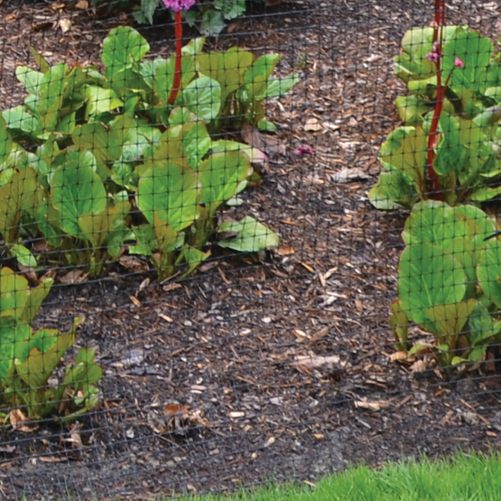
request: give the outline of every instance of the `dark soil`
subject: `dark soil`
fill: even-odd
[[[276,229],[282,238],[280,249],[258,256],[215,258],[188,281],[159,285],[152,273],[113,265],[106,279],[79,284],[55,286],[38,317],[38,325],[68,328],[76,314],[86,316],[77,337],[79,346],[98,345],[98,363],[104,368],[101,408],[73,424],[29,423],[32,431],[2,430],[0,449],[0,491],[10,500],[25,493],[29,499],[92,498],[144,499],[183,492],[221,492],[268,481],[293,479],[313,483],[322,475],[361,461],[374,465],[426,453],[434,457],[460,449],[498,449],[501,426],[500,385],[496,372],[444,373],[434,369],[419,373],[388,358],[395,351],[387,321],[389,306],[396,293],[396,268],[401,247],[400,235],[406,213],[380,214],[369,205],[366,195],[378,175],[377,148],[398,121],[393,101],[401,87],[393,76],[391,59],[406,28],[430,23],[432,8],[417,1],[375,1],[335,0],[322,3],[306,0],[280,3],[260,15],[232,23],[230,33],[208,42],[211,47],[239,45],[261,52],[273,50],[283,54],[280,73],[301,72],[301,82],[290,96],[267,104],[288,152],[275,157],[262,185],[244,192],[245,204],[241,209]],[[4,0],[1,25],[0,96],[3,108],[21,103],[22,93],[13,76],[17,63],[32,64],[28,48],[31,44],[53,61],[98,62],[100,44],[111,27],[132,22],[126,13],[113,17],[75,8],[74,3],[26,3]],[[497,38],[498,3],[449,2],[449,22],[475,25],[493,40]],[[173,50],[171,25],[140,28],[156,56]],[[315,147],[316,156],[295,157],[293,148],[303,143]],[[71,18],[72,30],[62,35],[57,21]],[[339,173],[349,168],[347,182],[339,182]],[[296,364],[299,356],[312,356],[310,363]],[[304,130],[316,118],[320,130]]]

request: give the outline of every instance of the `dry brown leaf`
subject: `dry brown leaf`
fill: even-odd
[[[362,400],[358,401],[353,402],[357,408],[365,409],[369,410],[378,411],[382,409],[390,407],[391,403],[392,402],[382,400],[380,401],[373,401]]]
[[[332,181],[336,183],[347,183],[356,180],[363,180],[370,179],[370,176],[366,172],[359,168],[348,168],[346,167],[337,172],[331,175]]]
[[[121,266],[132,272],[144,272],[149,270],[149,265],[144,261],[136,257],[126,255],[119,257],[119,262]]]
[[[315,369],[320,369],[326,371],[330,371],[334,369],[339,369],[340,363],[340,357],[337,355],[333,355],[329,356],[296,356],[294,361],[290,364],[300,372],[305,374],[309,374]]]
[[[277,249],[277,253],[282,256],[287,256],[291,255],[295,253],[295,251],[292,247],[286,246],[282,246]]]
[[[89,5],[87,0],[81,0],[76,3],[75,8],[83,10],[85,10],[89,8]]]
[[[407,359],[408,353],[407,351],[397,351],[399,352],[392,353],[389,357],[392,362],[398,361],[405,360]]]
[[[82,283],[87,281],[89,274],[84,272],[83,270],[78,270],[73,270],[59,277],[59,281],[63,284],[67,284],[65,285],[72,284]]]
[[[56,463],[63,462],[68,460],[68,458],[64,457],[47,456],[43,456],[39,458],[41,462],[52,463]]]
[[[35,268],[31,267],[23,266],[22,264],[18,262],[18,267],[20,271],[29,281],[31,283],[34,285],[39,285],[39,283],[36,272]]]
[[[180,284],[176,282],[172,282],[167,284],[162,287],[163,291],[167,292],[181,288],[182,288],[181,284]]]
[[[65,3],[60,2],[58,3],[52,3],[50,6],[51,9],[56,10],[60,10],[64,8],[65,7]]]
[[[60,19],[58,23],[59,27],[60,27],[63,34],[68,32],[69,31],[70,31],[72,24],[70,19],[64,18],[65,19]]]
[[[25,433],[29,433],[35,431],[38,427],[37,425],[33,426],[29,426],[25,425],[31,420],[26,417],[20,409],[14,409],[8,414],[8,419],[13,428],[14,429]]]
[[[415,360],[417,361],[413,363],[410,368],[412,372],[414,372],[419,373],[424,372],[427,370],[427,366],[425,362],[422,360]]]
[[[142,304],[135,296],[131,295],[129,297],[130,299],[136,307],[141,307],[142,305]]]
[[[251,146],[268,154],[276,153],[284,156],[286,152],[286,145],[276,136],[263,133],[248,124],[244,124],[241,129],[241,133],[243,141]]]
[[[322,126],[318,120],[317,118],[309,118],[306,122],[304,126],[304,130],[308,132],[316,132],[322,130]]]

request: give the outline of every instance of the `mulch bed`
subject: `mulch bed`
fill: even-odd
[[[257,256],[217,256],[187,281],[160,285],[149,271],[114,264],[105,280],[55,286],[36,321],[40,325],[66,328],[77,314],[87,318],[77,337],[79,346],[98,345],[98,362],[106,372],[101,384],[103,403],[98,410],[72,424],[30,423],[30,431],[2,429],[0,448],[0,491],[10,500],[25,493],[29,499],[56,499],[70,492],[72,499],[103,498],[141,499],[184,492],[221,492],[274,480],[294,479],[312,484],[322,475],[361,461],[374,465],[426,453],[434,457],[460,449],[499,449],[501,425],[500,386],[496,373],[446,374],[437,370],[417,373],[388,359],[394,349],[387,321],[389,306],[396,293],[396,269],[401,248],[400,234],[406,213],[380,214],[369,205],[366,194],[378,176],[378,146],[398,121],[393,101],[402,87],[392,75],[391,60],[407,27],[429,23],[433,13],[420,10],[416,2],[335,0],[322,3],[307,0],[284,2],[230,25],[230,33],[207,42],[214,48],[237,44],[261,52],[275,50],[283,54],[280,73],[300,72],[301,81],[289,97],[271,101],[268,106],[287,151],[272,158],[271,172],[260,187],[245,191],[243,209],[228,209],[229,216],[243,210],[274,228],[282,238],[280,249]],[[52,60],[98,61],[101,42],[111,27],[133,22],[127,12],[111,16],[75,8],[74,3],[4,1],[0,35],[0,97],[4,108],[21,103],[23,94],[13,75],[17,63],[31,64],[28,47],[32,45]],[[481,25],[481,32],[494,40],[497,36],[498,3],[461,2],[451,5],[449,22]],[[152,53],[166,55],[173,49],[171,24],[139,28],[152,46]],[[297,157],[292,152],[300,143],[314,146],[317,155]],[[72,19],[72,29],[63,35],[59,20]]]

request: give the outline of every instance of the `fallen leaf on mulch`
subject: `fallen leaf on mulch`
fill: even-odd
[[[20,409],[13,409],[8,415],[8,419],[14,430],[18,430],[22,432],[29,433],[34,431],[39,428],[37,425],[29,427],[25,424],[31,420],[26,417]]]
[[[47,456],[43,456],[39,458],[41,462],[50,463],[57,463],[67,461],[68,459],[67,457],[63,457]]]
[[[38,285],[39,283],[36,272],[35,268],[31,267],[25,266],[18,262],[18,267],[20,271],[29,281],[31,283],[34,285]]]
[[[340,370],[340,358],[338,355],[324,356],[310,356],[296,356],[295,361],[290,364],[300,372],[304,374],[310,374],[315,369],[320,369],[324,371]]]
[[[359,168],[346,168],[346,167],[337,172],[331,175],[332,181],[336,183],[346,183],[351,181],[360,180],[366,180],[371,178],[366,172]]]
[[[362,400],[358,401],[353,402],[357,408],[365,409],[369,410],[378,411],[382,409],[390,407],[391,403],[391,402],[383,400],[379,401],[373,401]]]
[[[241,133],[243,141],[251,146],[268,154],[275,153],[282,155],[285,155],[286,151],[286,145],[276,136],[260,132],[259,130],[247,124],[244,124],[241,129]]]
[[[63,284],[67,284],[65,285],[72,284],[82,283],[87,281],[89,274],[81,270],[73,270],[59,277],[59,281]]]
[[[316,132],[322,130],[322,126],[319,122],[317,118],[309,118],[306,122],[304,126],[304,130],[308,132]]]
[[[129,271],[134,272],[144,272],[149,270],[149,264],[144,261],[136,257],[126,255],[119,258],[119,264],[125,268]]]
[[[428,368],[426,364],[423,360],[418,360],[412,364],[410,368],[412,372],[421,373],[421,372],[425,372]]]
[[[85,10],[89,8],[89,4],[88,4],[87,0],[81,0],[75,4],[75,8],[83,10]]]
[[[408,352],[406,351],[397,351],[399,352],[392,353],[389,357],[392,362],[406,360],[408,356]]]
[[[59,20],[58,24],[63,34],[68,32],[69,31],[70,31],[72,24],[70,19],[65,18],[60,20]]]
[[[208,424],[202,419],[200,410],[190,410],[189,407],[177,404],[166,404],[164,410],[164,414],[151,409],[147,416],[149,426],[158,434],[163,434],[171,432],[180,435],[186,435],[189,430],[196,427],[204,427]]]

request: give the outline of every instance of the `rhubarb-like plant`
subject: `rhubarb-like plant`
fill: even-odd
[[[403,125],[392,132],[380,148],[380,159],[383,169],[377,184],[370,192],[370,200],[377,208],[386,209],[411,206],[419,200],[434,199],[444,200],[453,205],[466,201],[482,202],[495,197],[501,193],[498,181],[501,181],[501,126],[501,66],[491,41],[464,26],[444,26],[443,2],[439,1],[437,8],[440,15],[434,27],[410,29],[402,40],[402,53],[395,58],[395,73],[406,85],[411,94],[397,98],[396,103]]]

